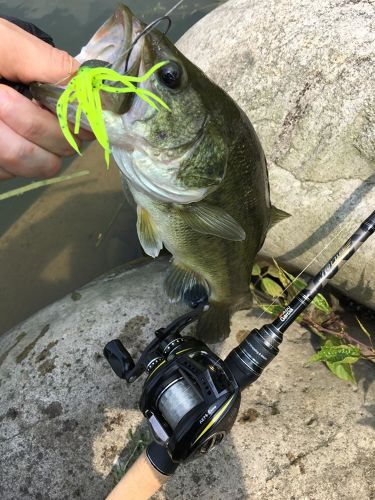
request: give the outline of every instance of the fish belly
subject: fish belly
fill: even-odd
[[[181,264],[201,276],[208,284],[210,292],[210,299],[231,305],[241,300],[245,296],[249,294],[249,285],[252,263],[255,253],[255,249],[251,250],[247,241],[229,241],[215,236],[199,233],[191,229],[175,211],[172,204],[164,204],[151,199],[145,194],[136,192],[132,189],[134,199],[138,205],[148,212],[153,220],[165,248],[173,255],[173,259],[176,264]]]

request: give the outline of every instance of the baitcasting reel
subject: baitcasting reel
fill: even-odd
[[[109,341],[104,350],[104,354],[116,374],[131,384],[144,372],[148,373],[140,400],[140,409],[148,420],[155,440],[147,449],[148,460],[160,473],[167,475],[172,474],[181,462],[206,453],[222,440],[232,427],[239,409],[241,390],[259,377],[264,369],[276,356],[285,331],[311,302],[329,280],[375,230],[375,210],[361,225],[322,269],[286,307],[272,323],[264,325],[259,329],[253,329],[243,341],[223,361],[202,342],[194,338],[179,334],[187,325],[196,320],[208,305],[204,303],[197,305],[195,309],[177,319],[168,326],[155,331],[156,337],[145,349],[136,364],[119,340]]]
[[[231,428],[237,415],[240,403],[240,389],[233,375],[224,362],[203,343],[195,338],[181,335],[182,329],[197,319],[205,306],[201,305],[194,310],[173,321],[170,325],[155,332],[156,338],[146,347],[136,365],[129,353],[118,339],[109,342],[104,349],[104,354],[116,374],[130,383],[134,381],[145,371],[148,375],[144,384],[139,408],[148,420],[155,442],[167,450],[172,462],[177,464],[181,462],[207,452],[222,440],[225,435]],[[161,449],[154,447],[148,457],[152,460],[152,451],[157,452],[159,462]]]

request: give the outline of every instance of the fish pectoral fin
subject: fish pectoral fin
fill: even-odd
[[[209,296],[209,286],[206,280],[198,273],[192,270],[183,264],[173,261],[173,262],[168,271],[164,284],[165,291],[169,299],[173,302],[184,301],[190,305],[204,299]]]
[[[156,226],[153,220],[149,214],[143,207],[137,206],[137,231],[139,239],[143,249],[147,255],[156,258],[159,254],[159,253],[163,246],[163,243],[157,231]]]
[[[269,228],[273,227],[274,225],[291,216],[292,215],[282,210],[275,207],[276,206],[271,206],[270,213],[270,223]]]
[[[226,211],[219,207],[200,202],[186,206],[180,207],[178,209],[180,215],[187,225],[188,225],[195,231],[200,233],[213,235],[224,239],[238,241],[245,240],[246,234],[243,228]]]

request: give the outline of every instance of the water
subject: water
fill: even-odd
[[[97,29],[113,12],[119,4],[118,0],[11,0],[0,0],[0,14],[13,16],[32,22],[52,36],[56,46],[73,54],[79,53],[80,49]],[[172,14],[172,25],[168,35],[171,40],[176,41],[191,26],[207,13],[226,0],[185,0]],[[4,233],[14,221],[20,217],[27,206],[34,202],[40,194],[39,192],[25,195],[21,198],[3,203],[0,209],[0,236]],[[165,0],[154,2],[147,0],[128,0],[126,3],[138,17],[148,22],[162,15],[178,2],[175,0]],[[0,193],[28,184],[29,180],[17,179],[0,184]]]
[[[33,22],[48,33],[52,35],[55,41],[56,45],[72,53],[76,53],[89,37],[105,19],[111,15],[120,2],[116,0],[24,0],[0,0],[0,13],[7,15],[12,15]],[[191,26],[208,12],[225,0],[185,0],[171,15],[173,23],[168,36],[175,41]],[[128,0],[126,3],[139,18],[149,22],[167,12],[178,0],[171,0],[153,1],[147,0]]]
[[[134,216],[123,210],[109,235],[98,250],[94,245],[99,232],[103,231],[121,201],[120,187],[116,172],[105,173],[97,154],[91,152],[91,162],[89,166],[93,172],[91,180],[70,186],[43,189],[0,203],[0,334],[41,308],[115,266],[138,257],[142,254],[134,230]],[[80,49],[97,29],[113,12],[118,4],[118,0],[0,0],[0,14],[14,16],[32,22],[52,36],[56,46],[75,55]],[[168,35],[174,42],[193,24],[225,0],[187,0],[171,15],[173,23]],[[154,2],[147,0],[128,0],[127,4],[138,17],[148,22],[162,15],[175,4],[177,0],[165,0]],[[0,183],[0,193],[30,183],[29,179],[16,179]],[[88,167],[79,160],[72,164],[67,161],[63,170],[74,171]]]

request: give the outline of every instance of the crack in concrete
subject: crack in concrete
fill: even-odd
[[[271,475],[266,478],[266,482],[272,481],[274,478],[278,476],[284,471],[291,468],[293,465],[297,465],[302,459],[323,448],[327,447],[333,442],[337,435],[341,431],[337,431],[336,433],[317,445],[313,448],[305,452],[300,453],[292,460],[289,459],[289,463],[278,466],[278,469]]]
[[[282,166],[277,160],[273,158],[271,153],[267,159],[269,163],[273,163],[275,166],[293,177],[293,179],[299,183],[307,187],[310,185],[316,185],[314,184],[323,185],[328,185],[330,186],[334,183],[339,183],[345,181],[357,181],[368,184],[375,187],[375,182],[372,181],[373,174],[366,178],[359,177],[353,176],[342,177],[335,179],[320,180],[299,178],[294,171]]]
[[[51,422],[52,420],[56,420],[56,422],[62,422],[62,420],[66,420],[74,417],[74,410],[70,410],[69,412],[60,414],[54,418],[49,417],[51,416],[46,416],[46,418],[42,418],[32,423],[28,424],[17,423],[15,424],[23,428],[18,432],[6,438],[0,437],[0,443],[6,442],[13,439],[18,436],[27,433],[31,429],[36,428],[34,427],[38,425],[47,422]],[[6,416],[1,416],[0,420],[5,417]]]
[[[30,429],[41,423],[42,423],[49,419],[42,419],[35,422],[31,425],[23,427],[20,431],[6,438],[4,438],[0,437],[0,443],[5,443],[23,434],[29,430]]]

